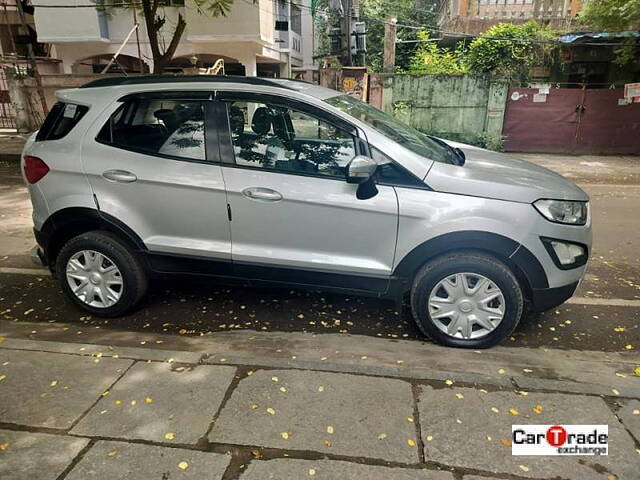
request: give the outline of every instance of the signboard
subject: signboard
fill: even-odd
[[[640,82],[638,83],[633,83],[625,84],[624,91],[624,98],[630,103],[640,103]]]

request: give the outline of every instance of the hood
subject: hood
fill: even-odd
[[[588,201],[588,195],[572,182],[550,170],[532,163],[470,145],[447,141],[450,146],[460,148],[467,157],[463,166],[459,166],[435,162],[425,178],[426,183],[432,188],[437,191],[527,203],[531,203],[542,198],[582,201]]]

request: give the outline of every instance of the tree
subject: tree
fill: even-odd
[[[640,30],[640,0],[593,0],[585,4],[584,8],[580,13],[578,18],[582,24],[591,29],[609,31]],[[623,39],[621,46],[613,51],[615,56],[614,62],[620,65],[628,64],[634,61],[637,55],[637,39],[633,37]]]
[[[411,59],[407,73],[416,74],[464,74],[469,72],[469,68],[464,62],[463,51],[461,47],[454,50],[439,48],[433,40],[429,38],[429,33],[425,31],[420,31],[418,35],[419,42],[416,51]]]
[[[433,0],[360,0],[360,16],[366,23],[367,37],[367,47],[366,62],[372,72],[381,72],[383,64],[384,20],[388,15],[394,15],[398,20],[398,31],[397,36],[400,43],[396,43],[396,64],[399,70],[408,69],[414,54],[418,47],[419,42],[401,43],[406,40],[412,41],[417,40],[421,28],[436,27],[436,8],[437,2]],[[409,28],[404,25],[415,26],[417,28]]]
[[[169,0],[122,0],[117,7],[111,6],[111,2],[100,0],[97,5],[98,10],[108,11],[114,8],[134,8],[141,11],[145,23],[153,59],[153,74],[160,74],[172,59],[179,44],[186,27],[186,22],[181,12],[179,14],[168,44],[164,41],[165,37],[166,13],[164,8],[170,5]],[[229,12],[234,0],[192,0],[199,13],[213,17],[226,16]]]
[[[471,72],[478,73],[490,73],[502,75],[512,80],[517,79],[525,83],[531,68],[544,62],[557,48],[557,36],[550,28],[533,21],[518,25],[507,23],[501,23],[493,26],[473,40],[469,47],[465,60]]]
[[[596,30],[612,31],[633,30],[640,30],[640,0],[593,0],[586,3],[578,18],[585,25]]]

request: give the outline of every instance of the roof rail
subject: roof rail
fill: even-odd
[[[94,80],[79,87],[80,88],[88,88],[133,85],[172,83],[204,82],[211,83],[218,83],[229,82],[253,85],[272,86],[280,88],[288,88],[280,83],[274,82],[266,78],[224,75],[179,75],[151,75],[111,77],[107,77]]]

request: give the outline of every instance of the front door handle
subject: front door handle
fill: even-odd
[[[282,194],[274,190],[266,188],[256,187],[251,187],[253,188],[248,188],[242,191],[243,195],[251,199],[265,201],[274,202],[278,201],[282,199]]]
[[[114,182],[123,183],[131,183],[137,181],[137,176],[131,172],[124,170],[120,170],[116,169],[114,170],[108,170],[103,172],[102,176],[106,179]]]

